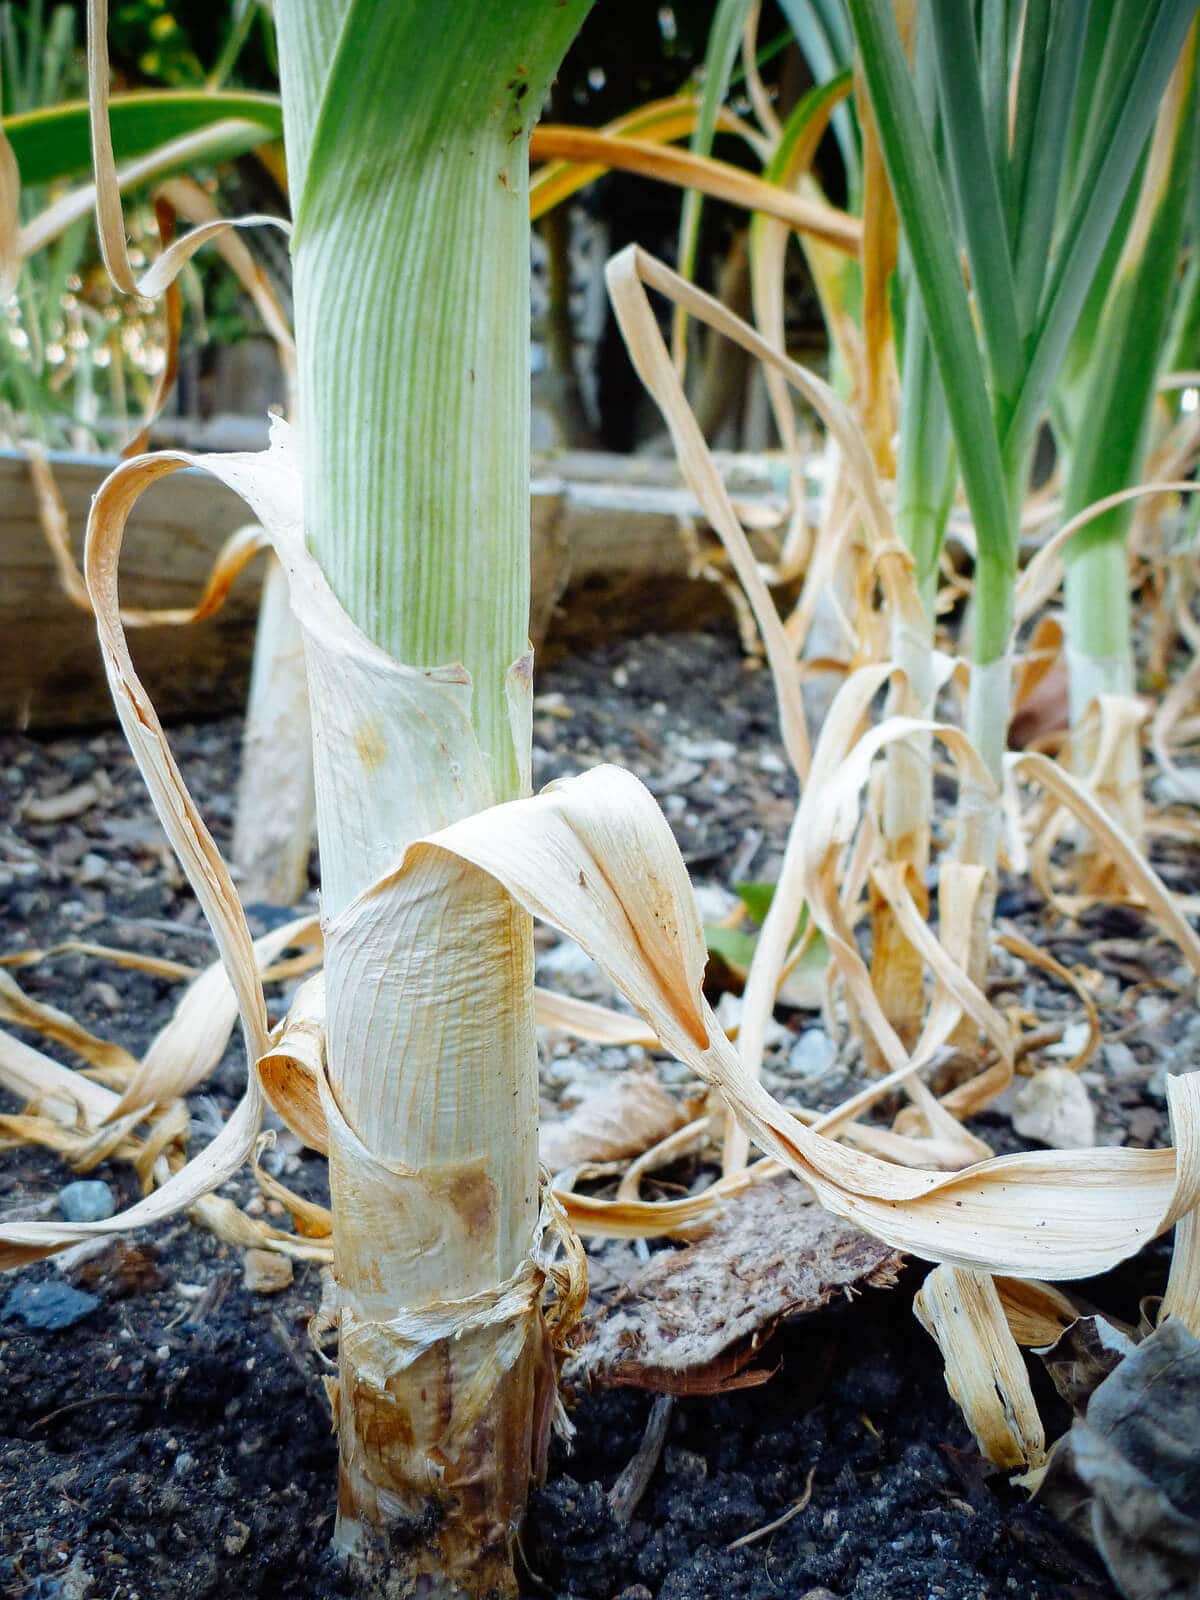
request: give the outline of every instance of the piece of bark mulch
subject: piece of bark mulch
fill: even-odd
[[[591,1323],[591,1337],[580,1351],[579,1363],[592,1383],[630,1385],[673,1394],[714,1393],[767,1381],[773,1369],[750,1365],[783,1319],[819,1310],[837,1295],[868,1287],[891,1287],[898,1279],[902,1255],[814,1204],[805,1187],[791,1180],[757,1186],[724,1203],[706,1237],[685,1249],[661,1251],[627,1281],[607,1309]]]

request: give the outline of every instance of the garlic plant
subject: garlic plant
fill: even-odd
[[[190,1018],[139,1064],[117,1060],[122,1098],[0,1033],[0,1084],[39,1102],[42,1136],[78,1153],[78,1131],[129,1149],[158,1186],[128,1212],[101,1223],[7,1222],[0,1231],[0,1267],[16,1266],[77,1242],[222,1202],[211,1193],[252,1153],[267,1095],[299,1137],[330,1157],[328,1237],[308,1239],[221,1216],[227,1236],[334,1261],[339,1374],[331,1387],[341,1458],[336,1543],[377,1592],[513,1594],[512,1554],[527,1484],[543,1465],[556,1376],[543,1298],[552,1284],[560,1323],[578,1312],[580,1232],[667,1233],[752,1183],[794,1174],[832,1211],[972,1282],[999,1274],[995,1292],[958,1296],[989,1322],[972,1370],[982,1389],[1019,1371],[1003,1278],[1061,1279],[1098,1273],[1178,1223],[1166,1312],[1200,1327],[1200,1074],[1168,1081],[1175,1148],[1034,1152],[990,1160],[957,1120],[975,1101],[939,1102],[918,1076],[933,1050],[968,1015],[998,1048],[986,1095],[1012,1078],[1012,1041],[997,1014],[927,928],[900,874],[880,878],[901,927],[940,980],[934,1011],[911,1052],[883,1017],[846,916],[847,851],[874,755],[896,741],[937,737],[981,793],[991,770],[961,731],[898,714],[860,738],[871,705],[897,671],[876,661],[849,675],[814,753],[754,979],[768,1004],[803,899],[885,1049],[888,1077],[825,1116],[780,1107],[757,1081],[753,1042],[733,1047],[703,999],[704,943],[694,898],[671,831],[646,788],[606,766],[529,797],[531,670],[525,639],[529,570],[526,136],[584,5],[475,0],[446,15],[410,0],[276,0],[292,183],[299,424],[276,422],[269,452],[200,459],[173,452],[124,462],[95,498],[84,566],[116,709],[159,816],[215,933],[222,964],[189,989]],[[230,876],[185,787],[127,650],[117,570],[125,520],[139,493],[181,467],[201,467],[244,496],[279,555],[303,638],[311,704],[323,891],[324,972],[302,988],[283,1027],[269,1031],[260,968],[312,930],[288,928],[254,945]],[[714,1089],[766,1158],[700,1196],[660,1203],[573,1195],[539,1184],[531,915],[577,938],[641,1015],[643,1030]],[[788,641],[724,487],[691,417],[646,294],[651,287],[742,345],[810,400],[839,440],[849,495],[891,599],[905,607],[915,592],[861,431],[834,393],[675,275],[632,248],[609,266],[610,287],[639,366],[669,420],[689,477],[752,600],[781,689],[783,734],[796,769],[809,771],[807,736]],[[236,1008],[247,1045],[247,1094],[212,1144],[181,1167],[177,1098],[202,1077]],[[1200,940],[1142,861],[1122,862],[1197,971]],[[917,1135],[859,1121],[881,1092],[904,1085],[926,1120]],[[100,139],[98,183],[105,240],[118,266],[124,238]],[[104,121],[103,0],[93,0],[96,123]],[[1016,756],[1012,769],[1060,794],[1063,778],[1045,757]],[[1119,852],[1122,838],[1099,806],[1076,795],[1080,815]],[[983,871],[969,864],[955,877],[973,922]],[[157,263],[160,278],[212,234],[200,228]],[[202,1048],[187,1049],[196,1015],[209,1020]],[[2,989],[6,1017],[31,1016]]]
[[[1075,335],[1056,398],[1056,442],[1065,463],[1063,509],[1066,518],[1141,479],[1155,430],[1158,380],[1163,375],[1187,211],[1196,180],[1197,146],[1196,36],[1192,30],[1161,104],[1134,205],[1124,207],[1126,227],[1117,227]],[[1126,502],[1093,521],[1066,545],[1064,582],[1071,721],[1076,769],[1087,773],[1098,757],[1097,718],[1087,714],[1101,697],[1130,697],[1135,688],[1127,537],[1135,506]],[[1115,793],[1115,813],[1135,839],[1143,839],[1141,754],[1138,717],[1126,716],[1107,781]]]
[[[526,1487],[543,1452],[553,1380],[529,1256],[539,1209],[531,922],[496,883],[443,858],[386,890],[378,880],[413,840],[528,790],[530,753],[529,572],[528,138],[553,74],[587,7],[489,0],[455,9],[355,0],[321,6],[282,0],[276,10],[290,186],[305,539],[351,626],[306,631],[325,925],[330,1176],[341,1309],[337,1417],[341,1457],[337,1543],[370,1571],[394,1566],[476,1594],[511,1585],[512,1539]]]

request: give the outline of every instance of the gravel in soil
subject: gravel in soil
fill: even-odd
[[[568,1394],[574,1448],[555,1445],[549,1482],[535,1494],[522,1545],[527,1595],[679,1600],[813,1594],[813,1600],[1112,1596],[1094,1556],[981,1463],[945,1390],[936,1353],[910,1315],[921,1268],[911,1263],[899,1289],[854,1299],[783,1330],[770,1351],[778,1372],[765,1387],[676,1401],[659,1464],[629,1522],[616,1521],[606,1493],[641,1441],[653,1397],[631,1390]],[[0,1596],[95,1600],[243,1595],[332,1597],[347,1592],[329,1556],[337,1457],[318,1362],[305,1333],[320,1292],[317,1269],[298,1265],[293,1283],[268,1296],[245,1288],[241,1254],[183,1220],[131,1241],[73,1252],[28,1270],[22,1282],[68,1284],[99,1302],[64,1332],[0,1322]],[[535,784],[611,759],[638,771],[664,806],[711,921],[729,908],[733,880],[770,880],[777,869],[796,794],[782,755],[768,677],[747,670],[731,632],[642,637],[589,648],[555,662],[540,676],[535,711]],[[0,954],[79,938],[204,965],[213,945],[164,842],[120,735],[111,731],[49,742],[0,737]],[[1164,1073],[1191,1067],[1200,1028],[1177,957],[1133,911],[1107,911],[1064,928],[1022,884],[1007,884],[1000,909],[1023,933],[1089,973],[1109,1042],[1086,1078],[1097,1108],[1099,1142],[1158,1145],[1166,1140]],[[166,980],[65,954],[18,974],[27,991],[140,1054],[172,1011],[180,990]],[[862,1080],[854,1046],[825,1036],[817,1016],[787,1013],[772,1033],[764,1077],[781,1099],[832,1105]],[[175,730],[172,745],[219,843],[228,847],[240,729],[233,721]],[[543,1039],[542,1096],[551,1108],[569,1105],[596,1076],[645,1059],[640,1050],[600,1049],[548,1033]],[[0,1161],[0,1215],[51,1215],[71,1174],[50,1155],[17,1148]],[[1071,1030],[1079,1004],[1065,989],[1015,964],[997,977],[1002,997]],[[583,952],[539,930],[539,977],[560,989],[612,1001]],[[240,1092],[245,1069],[236,1039],[215,1075],[190,1099],[197,1142],[212,1135]],[[1162,1282],[1161,1247],[1088,1292],[1126,1313]],[[284,1133],[266,1163],[304,1195],[325,1195],[324,1164]],[[998,1150],[1018,1144],[1003,1105],[975,1124]],[[244,1172],[222,1191],[252,1211],[278,1214]],[[87,1176],[109,1182],[120,1206],[135,1198],[131,1171],[107,1163]],[[796,1507],[811,1479],[811,1500],[775,1531],[730,1551],[728,1546]],[[597,1255],[595,1291],[614,1281],[621,1245]],[[691,1084],[685,1069],[657,1061],[661,1081],[680,1094]],[[1179,887],[1193,887],[1183,855],[1162,859]],[[255,933],[282,913],[250,907]],[[666,1175],[690,1184],[702,1178],[694,1167]]]

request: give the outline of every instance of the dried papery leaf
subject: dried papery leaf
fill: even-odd
[[[1043,616],[1037,622],[1027,648],[1021,658],[1013,688],[1009,743],[1012,748],[1041,747],[1043,743],[1064,734],[1068,724],[1068,686],[1065,670],[1060,661],[1064,640],[1062,623],[1057,616]]]
[[[714,1210],[712,1223],[700,1241],[681,1251],[662,1251],[632,1276],[593,1324],[578,1361],[592,1383],[631,1385],[674,1394],[716,1392],[769,1378],[769,1367],[746,1372],[781,1320],[815,1312],[836,1297],[868,1286],[891,1287],[899,1279],[901,1256],[854,1227],[822,1211],[797,1184],[760,1184]]]
[[[912,640],[922,659],[928,656],[926,629],[908,554],[897,542],[870,452],[856,419],[826,384],[789,360],[756,331],[643,252],[630,248],[608,266],[609,289],[635,363],[663,410],[674,436],[685,475],[727,547],[734,565],[754,603],[756,617],[771,616],[768,605],[756,599],[747,577],[751,564],[737,559],[739,531],[711,484],[714,473],[705,461],[705,447],[683,398],[671,384],[652,336],[654,321],[637,286],[639,282],[656,290],[761,361],[767,374],[794,386],[815,410],[841,449],[841,464],[831,503],[836,503],[844,485],[856,502],[869,540],[869,583],[881,583],[896,621],[895,637]],[[786,706],[792,669],[783,671],[782,656],[771,650],[770,634],[764,633],[779,698]],[[849,518],[831,517],[843,536],[853,526]]]
[[[613,1046],[639,1045],[647,1049],[659,1048],[657,1038],[640,1017],[618,1011],[535,986],[534,997],[535,1018],[539,1025],[587,1041]]]
[[[641,1180],[650,1173],[702,1148],[712,1134],[713,1118],[708,1114],[677,1128],[644,1151],[631,1163],[618,1186],[617,1197],[619,1201],[638,1201]]]
[[[1193,805],[1200,804],[1200,772],[1193,768],[1181,768],[1171,752],[1172,741],[1183,718],[1193,706],[1200,691],[1200,657],[1194,657],[1183,674],[1170,688],[1161,701],[1152,719],[1150,737],[1154,756],[1161,770],[1168,778],[1175,794]]]
[[[185,963],[85,941],[68,940],[40,949],[29,949],[0,957],[0,967],[23,967],[39,964],[63,954],[77,954],[112,964],[125,969],[139,971],[172,981],[191,979],[197,975],[195,968]]]
[[[328,1241],[320,1238],[306,1239],[277,1228],[259,1218],[249,1216],[227,1197],[209,1193],[201,1196],[189,1210],[191,1218],[225,1243],[243,1249],[263,1249],[287,1256],[294,1260],[311,1261],[324,1265],[332,1262],[332,1247]]]
[[[1044,755],[1036,752],[1011,752],[1005,757],[1006,766],[1017,774],[1035,780],[1054,801],[1087,827],[1106,848],[1114,865],[1175,942],[1194,972],[1200,973],[1200,939],[1180,911],[1174,898],[1129,837],[1077,780]]]
[[[806,721],[789,639],[686,399],[644,289],[651,287],[765,363],[766,370],[795,387],[813,405],[842,450],[844,469],[870,536],[874,569],[887,595],[897,637],[926,638],[909,556],[896,541],[870,452],[854,418],[827,385],[793,363],[725,308],[633,246],[609,263],[606,273],[610,297],[636,369],[663,412],[685,477],[721,539],[759,625],[775,686],[785,746],[801,780],[810,779]],[[795,924],[782,909],[769,920],[759,940],[747,990],[741,1041],[742,1055],[752,1073],[759,1070],[766,1027]],[[725,1150],[725,1168],[732,1171],[745,1162],[746,1146],[742,1130],[731,1126]]]
[[[264,1151],[273,1147],[276,1140],[272,1131],[259,1136],[252,1157],[252,1170],[258,1187],[268,1198],[276,1200],[286,1208],[298,1232],[306,1238],[328,1238],[332,1236],[333,1226],[332,1213],[328,1207],[298,1195],[262,1167],[261,1158]]]
[[[125,293],[135,293],[135,284],[127,246],[122,208],[116,170],[108,108],[110,88],[107,36],[108,0],[88,0],[87,23],[87,60],[89,87],[89,113],[96,191],[97,228],[104,264],[114,284]]]
[[[189,133],[167,142],[116,170],[117,189],[122,193],[176,169],[199,166],[228,149],[231,139],[245,139],[246,133],[263,132],[260,126],[230,118]],[[18,252],[22,262],[57,239],[75,222],[92,214],[96,203],[96,185],[90,182],[62,195],[23,226],[18,237]]]
[[[86,587],[71,550],[67,512],[49,463],[40,445],[31,442],[24,445],[41,529],[52,556],[59,582],[68,599],[79,608],[90,612],[91,606]]]
[[[328,1155],[328,1131],[320,1091],[320,1081],[324,1073],[325,1027],[325,973],[317,973],[300,986],[271,1044],[255,1063],[258,1078],[272,1107],[290,1129],[310,1148]]]
[[[206,579],[204,589],[195,606],[152,609],[131,607],[121,613],[125,627],[180,626],[207,619],[221,609],[237,577],[269,541],[261,528],[253,524],[234,531],[221,546]],[[66,511],[49,463],[38,445],[27,444],[25,448],[39,516],[39,523],[53,559],[58,579],[67,598],[81,609],[91,612],[92,606],[85,583],[72,552]]]
[[[232,456],[201,459],[176,454],[127,461],[110,476],[93,501],[85,550],[85,573],[109,683],[125,734],[169,839],[209,921],[235,996],[250,1062],[265,1054],[268,1043],[266,1006],[250,933],[232,881],[174,762],[160,724],[130,659],[120,613],[117,568],[125,522],[133,503],[148,485],[184,466],[205,465],[248,501],[261,519],[282,530],[300,523],[298,478],[283,446],[260,456]],[[98,1223],[8,1223],[0,1232],[0,1266],[15,1265],[87,1238],[151,1224],[195,1204],[240,1167],[249,1154],[261,1118],[262,1096],[257,1076],[251,1072],[245,1095],[212,1143],[131,1209]],[[103,21],[103,0],[95,0]]]
[[[1082,778],[1088,790],[1139,847],[1145,836],[1145,810],[1142,785],[1141,728],[1147,717],[1147,706],[1135,695],[1101,694],[1090,702],[1072,731],[1072,764],[1086,769]],[[1078,851],[1080,891],[1097,899],[1124,895],[1125,884],[1114,864],[1086,838]]]
[[[268,214],[253,214],[234,219],[217,218],[204,222],[179,238],[157,258],[153,264],[134,286],[136,292],[146,298],[154,299],[166,290],[187,263],[203,245],[237,229],[264,226],[277,228],[290,235],[290,224],[285,218]]]
[[[542,1122],[539,1134],[539,1160],[552,1174],[588,1162],[606,1162],[637,1156],[682,1126],[686,1119],[686,1109],[668,1095],[651,1073],[624,1072],[592,1089],[564,1118]]]
[[[752,218],[750,236],[751,283],[755,325],[762,336],[779,351],[786,352],[784,297],[784,263],[792,231],[777,219],[758,213]],[[794,411],[785,377],[771,365],[763,369],[772,411],[781,440],[792,464],[792,514],[782,548],[773,568],[772,581],[788,581],[803,570],[808,543],[804,483],[804,465]],[[850,91],[848,81],[842,90],[829,93],[826,104],[809,121],[780,170],[774,171],[774,180],[782,187],[793,190],[802,184],[835,109]]]
[[[636,370],[662,411],[670,429],[682,474],[717,532],[755,616],[777,688],[782,736],[792,766],[802,780],[807,777],[811,758],[804,709],[790,647],[775,606],[744,531],[686,398],[677,372],[642,284],[650,259],[631,246],[607,264],[606,275],[610,299]],[[709,296],[699,295],[696,302],[678,296],[677,300],[719,332],[726,333],[730,314]],[[685,282],[670,274],[673,283]]]
[[[20,268],[19,238],[20,226],[20,175],[14,152],[0,122],[0,305],[6,303],[16,291]]]
[[[943,1265],[935,1269],[926,1279],[914,1302],[915,1314],[942,1351],[948,1390],[959,1406],[983,1455],[1001,1468],[1041,1466],[1045,1453],[1045,1436],[1022,1357],[1011,1332],[995,1285],[989,1274]]]
[[[801,592],[792,613],[784,621],[785,632],[797,654],[807,646],[818,612],[827,620],[832,645],[835,636],[845,654],[845,660],[810,658],[799,665],[800,673],[816,673],[823,665],[841,674],[877,657],[860,616],[857,628],[842,602],[843,573],[853,573],[860,560],[857,544],[860,516],[844,472],[840,470],[810,553]],[[844,582],[846,593],[854,593],[858,582]]]
[[[924,959],[960,1015],[968,1017],[987,1038],[1000,1057],[1012,1065],[1013,1041],[1010,1025],[947,952],[943,938],[939,940],[921,916],[908,884],[906,867],[898,863],[889,863],[873,869],[872,879],[891,908],[907,938]],[[981,868],[961,863],[946,863],[958,870],[950,875],[967,890],[948,902],[962,908],[961,923],[969,928],[985,876]],[[915,1055],[924,1053],[919,1045]]]
[[[720,1199],[716,1184],[697,1195],[672,1201],[615,1200],[576,1193],[569,1186],[576,1175],[566,1173],[555,1184],[554,1192],[574,1230],[584,1237],[623,1238],[629,1239],[687,1237],[698,1227],[708,1224]]]
[[[1196,1193],[1190,1208],[1182,1208],[1177,1221],[1168,1282],[1160,1310],[1160,1320],[1169,1318],[1179,1321],[1195,1338],[1200,1338],[1200,1193]],[[1172,1130],[1181,1166],[1200,1169],[1200,1126],[1190,1120],[1173,1116]]]
[[[237,227],[247,225],[249,218],[220,230],[213,225],[229,220],[221,217],[208,192],[191,178],[177,177],[162,183],[159,191],[179,214],[195,224],[215,227],[208,236],[253,303],[264,326],[274,342],[289,387],[295,380],[295,343],[287,316],[269,279],[237,231]]]
[[[102,1084],[51,1059],[33,1047],[6,1033],[0,1031],[0,1086],[36,1110],[37,1114],[71,1130],[91,1131],[103,1124],[117,1100],[116,1094]]]
[[[627,135],[659,143],[667,143],[690,136],[695,126],[699,110],[699,98],[694,95],[681,95],[649,103],[607,124],[597,132],[615,136]],[[607,166],[602,164],[581,165],[574,161],[550,159],[532,173],[530,179],[530,220],[536,220],[606,173]],[[753,128],[725,107],[718,109],[716,125],[718,131],[738,134],[765,157],[766,147]]]
[[[918,719],[891,717],[859,737],[857,733],[870,700],[891,674],[891,666],[859,669],[839,691],[824,725],[811,781],[802,800],[793,834],[798,862],[796,893],[800,893],[829,945],[831,960],[845,983],[850,1000],[892,1071],[904,1068],[911,1058],[880,1008],[840,896],[840,854],[857,826],[861,792],[865,789],[874,757],[894,741],[932,734],[948,748],[960,770],[984,793],[992,785],[974,750],[960,730]],[[922,1041],[924,1049],[940,1048],[943,1023]],[[938,957],[948,980],[952,969]]]
[[[190,984],[170,1019],[155,1037],[123,1094],[115,1115],[145,1109],[185,1095],[207,1078],[221,1060],[237,1017],[237,1003],[226,968],[221,961],[212,964]],[[319,920],[312,915],[292,920],[254,941],[254,957],[259,973],[265,978],[268,967],[284,950],[316,940],[316,949],[309,952],[308,965],[320,960]]]
[[[89,112],[95,181],[95,197],[98,234],[105,266],[114,284],[124,293],[138,293],[153,298],[164,289],[185,262],[217,230],[236,225],[225,222],[204,224],[164,252],[142,279],[135,281],[127,247],[121,196],[121,183],[116,169],[109,118],[109,67],[107,42],[108,0],[88,0],[88,44]],[[284,218],[257,217],[239,220],[237,226],[267,223],[291,231]]]
[[[113,1091],[78,1072],[74,1072],[7,1034],[0,1033],[0,1085],[36,1107],[36,1114],[0,1118],[0,1129],[16,1144],[34,1143],[63,1156],[80,1171],[115,1157],[133,1162],[145,1191],[153,1178],[166,1185],[174,1162],[173,1147],[187,1136],[187,1109],[179,1103],[156,1121],[143,1141],[132,1133],[142,1119],[140,1112],[110,1121],[118,1099]],[[205,1182],[214,1186],[230,1173],[212,1161],[210,1145],[205,1164],[174,1185],[175,1202],[161,1208],[147,1200],[109,1221],[95,1224],[39,1223],[5,1225],[0,1231],[0,1270],[27,1264],[69,1244],[153,1222],[194,1202],[209,1209],[202,1220],[211,1221],[211,1207],[237,1209],[204,1191]]]
[[[1093,995],[1081,978],[1057,960],[1053,955],[1012,932],[1007,932],[997,936],[996,943],[1025,962],[1054,977],[1071,988],[1083,1007],[1088,1027],[1087,1039],[1063,1066],[1073,1072],[1081,1071],[1092,1061],[1101,1043],[1101,1032],[1099,1014]]]
[[[1034,1280],[996,1277],[994,1283],[1011,1332],[1019,1345],[1027,1347],[1053,1343],[1078,1317],[1079,1309],[1073,1300],[1054,1286]]]
[[[0,969],[0,1020],[32,1030],[65,1046],[86,1061],[89,1066],[100,1070],[110,1083],[123,1087],[137,1070],[137,1062],[123,1047],[94,1035],[61,1010],[29,997],[4,969]]]
[[[531,159],[556,159],[626,171],[708,195],[746,209],[772,214],[799,231],[850,255],[857,252],[861,231],[858,219],[830,205],[791,194],[722,161],[640,139],[616,136],[596,130],[544,123],[533,130],[530,149]]]
[[[900,1249],[952,1264],[1049,1279],[1093,1275],[1129,1254],[1192,1208],[1200,1194],[1200,1170],[1189,1152],[1118,1149],[1005,1155],[950,1174],[901,1168],[814,1134],[750,1079],[699,993],[704,953],[699,922],[677,847],[652,797],[636,779],[613,768],[599,767],[530,799],[493,807],[418,843],[363,896],[354,914],[435,852],[447,851],[495,876],[521,904],[579,942],[656,1031],[665,1048],[720,1091],[762,1149],[812,1185],[823,1205]],[[1169,1079],[1168,1094],[1176,1124],[1189,1126],[1200,1110],[1200,1076]],[[665,1202],[660,1214],[673,1227],[695,1219],[705,1207]]]

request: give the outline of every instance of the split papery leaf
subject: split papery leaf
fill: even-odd
[[[960,1408],[983,1455],[1002,1469],[1024,1465],[1039,1468],[1045,1457],[1045,1436],[1024,1363],[993,1279],[988,1274],[941,1265],[927,1277],[913,1304],[917,1317],[940,1347],[945,1363],[947,1388]]]

